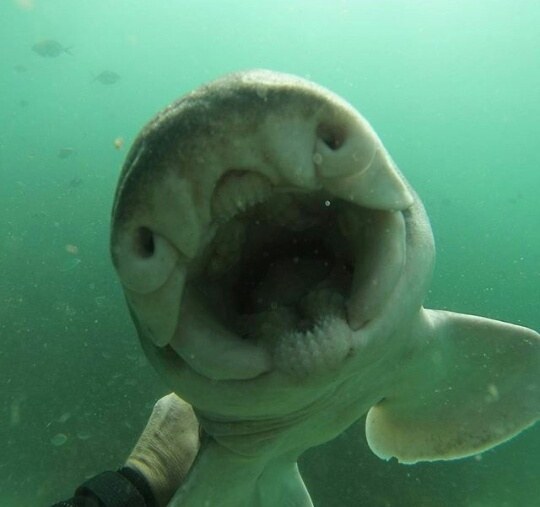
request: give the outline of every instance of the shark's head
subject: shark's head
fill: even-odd
[[[199,89],[168,107],[145,127],[131,149],[120,178],[113,211],[111,243],[112,256],[146,355],[175,392],[192,404],[207,435],[193,472],[170,504],[175,506],[272,507],[276,505],[313,506],[294,462],[305,449],[333,438],[367,412],[366,431],[369,446],[382,458],[396,457],[404,462],[457,458],[480,452],[515,435],[540,417],[538,382],[540,367],[540,336],[532,330],[479,317],[425,309],[421,305],[430,281],[434,255],[430,225],[418,197],[405,181],[369,124],[348,104],[327,90],[295,77],[264,71],[233,74]]]
[[[200,409],[236,416],[255,416],[274,411],[276,415],[307,404],[318,395],[315,387],[337,378],[359,370],[358,361],[368,364],[387,354],[387,340],[403,323],[419,310],[430,279],[433,260],[432,235],[422,207],[367,121],[345,101],[321,87],[292,76],[265,71],[252,71],[228,76],[198,89],[165,109],[144,128],[129,153],[120,178],[113,211],[111,243],[112,257],[146,353],[179,393]]]

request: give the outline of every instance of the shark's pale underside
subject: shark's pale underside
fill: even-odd
[[[192,404],[207,436],[187,481],[170,503],[176,507],[308,507],[312,504],[297,468],[297,459],[306,449],[330,440],[367,413],[366,431],[370,449],[384,460],[394,456],[403,463],[458,458],[478,453],[511,438],[540,417],[540,335],[531,329],[480,317],[426,309],[421,305],[429,286],[434,260],[434,245],[429,222],[421,203],[366,120],[348,103],[321,87],[296,77],[267,71],[252,71],[229,75],[192,92],[162,111],[142,130],[129,153],[119,180],[113,212],[111,240],[112,257],[145,353],[171,389]]]

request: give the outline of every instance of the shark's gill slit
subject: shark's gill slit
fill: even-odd
[[[243,211],[252,206],[265,200],[271,195],[272,189],[272,185],[270,181],[267,177],[252,170],[229,168],[221,177],[217,182],[214,190],[211,203],[212,215],[217,222],[225,222],[238,213]]]

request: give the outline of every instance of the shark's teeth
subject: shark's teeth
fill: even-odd
[[[257,204],[265,201],[272,193],[272,184],[268,178],[260,174],[253,171],[247,171],[231,170],[226,173],[217,184],[213,194],[211,206],[212,208],[212,217],[219,222],[225,222],[240,213]]]
[[[300,306],[304,314],[315,321],[319,319],[321,315],[331,315],[338,316],[343,319],[345,316],[345,298],[335,290],[330,288],[326,288],[322,289],[318,289],[311,292],[300,302]]]
[[[295,311],[289,308],[283,307],[276,307],[278,308],[247,315],[242,315],[238,320],[237,325],[239,332],[244,339],[257,342],[274,342],[276,337],[288,332],[296,327],[298,318]]]
[[[268,222],[295,231],[302,231],[313,226],[318,222],[319,218],[316,213],[308,212],[305,208],[305,203],[301,202],[302,193],[296,189],[292,192],[290,188],[276,188],[271,200],[265,201],[260,207],[260,215]]]
[[[300,378],[304,378],[312,374],[319,374],[337,369],[348,354],[352,345],[352,333],[347,324],[345,310],[344,297],[333,289],[314,289],[300,301],[301,314],[291,308],[282,306],[241,317],[237,324],[240,333],[248,342],[257,343],[272,355],[275,367],[285,374]]]
[[[350,352],[352,343],[352,332],[344,319],[334,316],[325,316],[318,323],[312,331],[302,332],[303,331],[290,332],[279,336],[274,352],[274,362],[277,368],[293,377],[302,378],[315,374],[323,374],[337,369]]]
[[[358,329],[378,315],[394,290],[402,272],[405,263],[406,249],[406,240],[405,223],[402,212],[393,213],[373,211],[369,219],[359,217],[357,211],[351,209],[348,213],[343,215],[341,221],[341,227],[347,231],[353,244],[356,257],[350,297],[347,302],[348,322],[352,329]]]
[[[217,230],[215,238],[212,244],[213,246],[206,269],[208,276],[212,277],[216,277],[223,274],[235,264],[239,260],[246,237],[244,225],[236,220],[232,219]]]

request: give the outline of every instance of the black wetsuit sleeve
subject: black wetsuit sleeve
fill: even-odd
[[[86,481],[77,488],[73,498],[55,504],[51,507],[157,507],[157,503],[145,478],[133,469],[125,467],[116,472],[110,471],[104,472]]]

